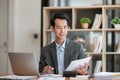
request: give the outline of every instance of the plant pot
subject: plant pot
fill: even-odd
[[[89,24],[87,23],[82,23],[81,25],[83,29],[88,29]]]
[[[114,28],[116,29],[120,29],[120,24],[114,24]]]

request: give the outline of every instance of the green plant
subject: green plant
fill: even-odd
[[[91,19],[87,17],[83,17],[80,19],[80,23],[91,23]]]
[[[111,24],[115,25],[116,24],[120,24],[120,18],[118,17],[116,17],[111,20]]]

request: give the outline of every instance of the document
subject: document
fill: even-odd
[[[120,73],[118,72],[98,72],[100,73],[95,73],[94,76],[95,80],[120,80]]]
[[[62,74],[43,74],[41,75],[39,76],[41,77],[62,77]]]
[[[89,80],[88,76],[89,77],[88,75],[78,75],[75,77],[70,77],[70,80]]]
[[[45,74],[40,76],[40,80],[65,80],[65,77],[62,77],[62,75],[50,74]]]
[[[41,77],[40,80],[65,80],[65,77]]]
[[[13,75],[9,75],[7,76],[1,76],[0,79],[20,79],[24,80],[25,79],[30,79],[38,77],[36,76],[23,76]]]
[[[79,68],[80,66],[84,66],[86,62],[88,64],[91,58],[92,57],[88,57],[86,58],[85,58],[77,60],[71,61],[71,62],[67,69],[65,70],[68,71],[72,71],[76,68]]]

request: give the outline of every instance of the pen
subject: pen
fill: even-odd
[[[54,68],[50,66],[49,62],[46,60],[45,59],[46,65],[47,63],[49,70],[52,72],[50,73],[54,73]]]
[[[49,62],[46,60],[45,61],[48,66],[50,66]]]

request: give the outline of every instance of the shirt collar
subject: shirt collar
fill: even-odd
[[[58,46],[61,50],[65,49],[65,47],[66,39],[65,39],[63,44],[61,45],[60,45],[56,42],[55,41],[57,48]]]

